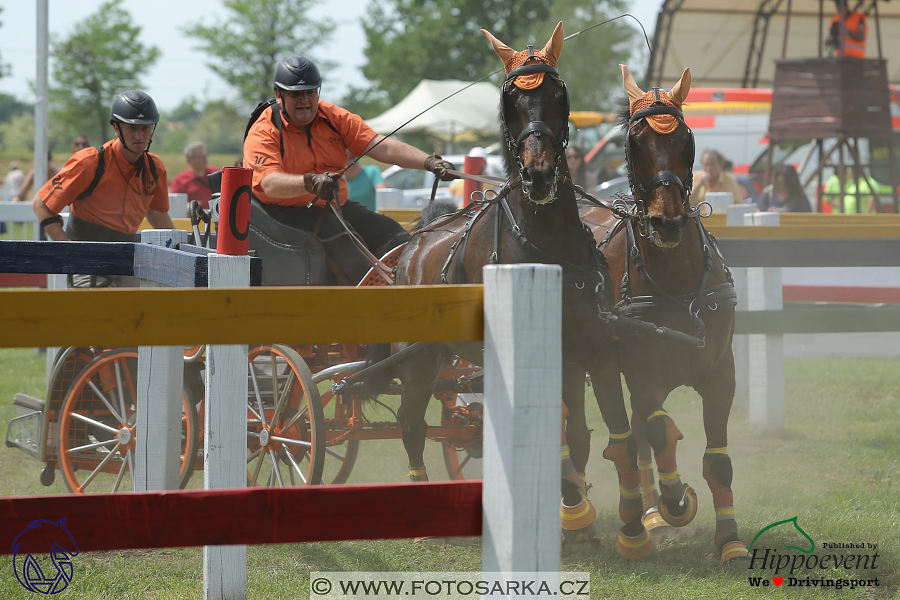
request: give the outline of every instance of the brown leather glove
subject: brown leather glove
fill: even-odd
[[[432,172],[437,177],[444,181],[450,181],[455,179],[455,176],[448,173],[448,170],[456,170],[456,167],[448,161],[443,160],[440,155],[434,154],[426,159],[424,165],[425,169]]]
[[[329,172],[324,174],[306,174],[304,178],[304,184],[307,192],[314,194],[323,199],[328,200],[336,197],[339,186],[338,180],[341,175]]]

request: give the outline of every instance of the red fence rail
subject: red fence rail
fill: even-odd
[[[66,517],[65,525],[81,551],[162,548],[213,545],[274,544],[355,539],[393,539],[426,536],[446,537],[482,535],[482,481],[469,481],[375,485],[354,485],[126,493],[79,495],[55,495],[0,498],[0,554],[10,554],[12,541],[34,520],[55,521]],[[42,527],[31,531],[19,553],[44,553],[57,540],[55,528]]]

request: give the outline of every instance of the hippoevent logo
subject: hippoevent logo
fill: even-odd
[[[800,527],[795,517],[769,524],[757,533],[749,547],[749,570],[759,570],[759,575],[748,576],[750,587],[794,587],[833,588],[879,587],[879,578],[870,573],[878,568],[877,544],[865,542],[853,542],[823,543],[819,545],[821,552],[815,552],[817,545],[813,538]],[[793,550],[798,552],[787,552],[774,548],[755,547],[757,540],[767,531],[790,524],[805,540],[799,545],[782,544],[786,550]]]
[[[65,526],[65,517],[55,522],[43,520],[32,521],[14,540],[10,550],[13,555],[13,565],[16,577],[20,584],[29,591],[46,595],[57,594],[66,589],[73,577],[73,566],[70,559],[78,555],[78,548],[71,534]],[[26,549],[37,550],[49,557],[42,557],[40,561],[30,553],[19,553],[24,545]]]

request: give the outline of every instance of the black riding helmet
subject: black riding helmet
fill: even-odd
[[[275,89],[290,91],[300,91],[320,88],[322,83],[321,77],[318,69],[312,61],[304,57],[292,56],[281,61],[275,69],[274,84]]]
[[[138,90],[132,90],[118,94],[113,100],[110,111],[110,124],[123,123],[134,125],[156,125],[160,117],[154,100],[145,92]],[[121,144],[130,151],[121,135],[117,134]],[[149,151],[150,143],[147,148]]]

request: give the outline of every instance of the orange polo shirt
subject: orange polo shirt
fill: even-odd
[[[271,198],[262,191],[261,182],[266,175],[275,172],[295,174],[322,174],[328,172],[341,173],[347,166],[346,149],[358,156],[362,155],[368,145],[377,135],[360,117],[340,107],[320,100],[316,118],[310,126],[309,131],[304,131],[292,125],[282,115],[282,130],[284,150],[283,159],[280,150],[279,132],[272,121],[272,113],[270,109],[265,110],[251,128],[244,142],[243,166],[253,169],[252,191],[262,203],[290,206],[306,206],[315,198],[315,194],[305,194],[292,198]],[[346,180],[342,177],[339,181],[340,187],[339,198],[341,205],[347,201],[348,188]],[[326,202],[319,198],[315,206],[325,206]]]
[[[93,180],[99,163],[99,152],[93,147],[78,151],[69,159],[59,172],[39,190],[38,194],[49,210],[57,214],[71,204],[71,213],[83,220],[102,225],[124,233],[135,234],[150,208],[161,213],[169,210],[167,173],[160,158],[150,153],[144,153],[135,165],[129,164],[122,152],[118,139],[114,139],[104,144],[104,173],[91,195],[81,200],[75,199],[88,188]],[[154,162],[157,178],[155,182],[147,165],[147,159]]]

